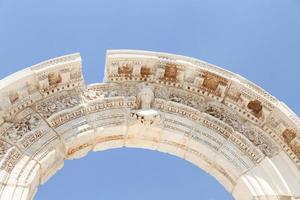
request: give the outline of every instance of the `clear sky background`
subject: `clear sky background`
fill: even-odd
[[[69,53],[80,52],[82,56],[84,76],[87,83],[101,82],[103,78],[105,49],[135,49],[159,51],[185,55],[198,58],[223,67],[248,78],[284,102],[299,115],[300,111],[300,0],[294,0],[105,0],[0,0],[0,78],[44,60]],[[232,198],[217,181],[201,170],[186,161],[166,154],[140,149],[119,149],[102,152],[92,153],[79,160],[65,162],[65,167],[40,188],[36,196],[36,200],[100,199],[111,200],[200,200],[228,200]]]

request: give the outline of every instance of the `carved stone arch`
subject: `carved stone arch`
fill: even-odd
[[[43,184],[62,167],[65,159],[80,158],[89,152],[122,147],[134,147],[145,148],[173,154],[195,164],[216,178],[236,199],[245,200],[264,199],[268,200],[281,199],[300,199],[300,122],[298,117],[284,104],[254,84],[238,75],[199,60],[182,56],[144,51],[114,50],[107,52],[104,83],[88,85],[84,83],[81,71],[81,59],[79,54],[73,54],[49,60],[26,69],[1,80],[0,89],[0,200],[25,200],[32,199],[39,184]]]

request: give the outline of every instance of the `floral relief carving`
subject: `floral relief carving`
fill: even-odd
[[[256,131],[246,125],[245,124],[241,119],[239,119],[233,115],[227,114],[223,108],[217,108],[212,106],[208,106],[204,112],[224,122],[228,125],[230,126],[236,131],[242,134],[257,147],[267,156],[271,156],[275,153],[277,149],[269,142],[268,143],[268,139],[264,137],[262,133]]]
[[[48,118],[55,113],[65,109],[71,108],[75,106],[80,104],[80,100],[78,98],[71,96],[62,96],[57,98],[56,98],[46,101],[39,103],[36,107],[37,112],[41,113],[43,117]]]
[[[40,117],[37,116],[39,115],[34,114],[30,114],[26,116],[21,120],[12,124],[12,125],[8,130],[8,131],[4,133],[4,137],[12,141],[16,141],[23,137],[26,133],[34,130],[40,125],[41,121]]]
[[[202,110],[204,106],[203,102],[201,100],[197,99],[193,99],[192,97],[186,98],[175,94],[171,94],[169,98],[170,100],[174,102],[183,104],[199,110]]]
[[[174,102],[183,104],[199,110],[202,111],[203,111],[204,105],[204,99],[198,97],[184,92],[185,91],[172,90],[161,87],[157,87],[155,91],[155,97]]]

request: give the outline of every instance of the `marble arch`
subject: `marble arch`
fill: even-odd
[[[285,200],[300,199],[300,120],[286,105],[243,77],[197,59],[163,53],[128,50],[111,50],[107,52],[104,83],[85,85],[81,71],[81,59],[78,53],[52,59],[30,67],[5,78],[0,83],[0,200],[27,200],[33,198],[39,184],[43,184],[63,166],[65,159],[79,158],[91,151],[100,151],[111,148],[128,147],[146,148],[175,155],[193,163],[213,176],[238,200]]]

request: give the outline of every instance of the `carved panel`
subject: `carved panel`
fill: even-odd
[[[142,65],[141,68],[141,76],[144,77],[148,77],[154,73],[152,71],[151,68],[146,65]]]
[[[256,100],[252,100],[254,101],[250,101],[247,106],[247,108],[249,108],[255,116],[259,118],[261,115],[262,108],[263,108],[260,101]]]
[[[224,78],[210,72],[206,71],[205,70],[202,74],[203,79],[204,78],[203,82],[201,86],[207,90],[209,90],[216,94],[217,96],[221,96],[222,95],[224,91],[223,92],[221,88],[218,87],[221,86],[225,86],[225,88],[228,84],[228,80],[227,80]]]
[[[165,70],[164,75],[162,79],[162,80],[166,81],[170,81],[175,82],[177,80],[178,68],[175,64],[167,63],[165,66]]]
[[[267,156],[271,156],[275,154],[277,150],[272,143],[269,143],[270,139],[265,137],[262,133],[257,132],[251,128],[246,125],[241,119],[239,119],[235,116],[224,112],[224,108],[220,108],[211,106],[208,106],[204,113],[206,113],[217,118],[218,119],[224,122],[230,126],[236,131],[244,135]]]
[[[62,78],[60,74],[57,72],[50,72],[48,75],[48,80],[50,88],[56,87],[58,84],[62,82]]]
[[[37,115],[32,113],[26,116],[20,120],[18,120],[15,122],[11,124],[11,126],[7,131],[2,134],[2,136],[6,138],[10,141],[16,142],[17,141],[21,138],[27,133],[33,131],[39,126],[41,122],[41,118]]]
[[[74,107],[80,104],[80,100],[81,101],[79,96],[75,96],[69,93],[62,93],[62,94],[49,98],[40,102],[36,104],[36,111],[41,114],[44,118],[48,118],[54,114],[60,111]]]
[[[285,129],[283,133],[282,134],[283,137],[285,142],[288,144],[295,138],[297,134],[295,130],[291,129]]]
[[[132,64],[127,63],[123,65],[118,67],[118,73],[119,75],[128,76],[128,77],[132,75],[133,71],[133,67]]]

